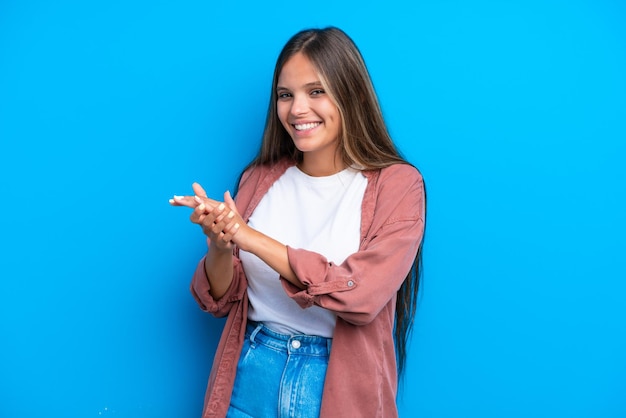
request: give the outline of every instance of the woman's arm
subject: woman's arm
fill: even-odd
[[[225,294],[231,283],[233,275],[232,254],[233,245],[237,245],[242,250],[252,253],[261,259],[284,278],[300,289],[306,288],[298,279],[290,266],[286,246],[272,238],[252,228],[243,221],[229,192],[224,193],[224,203],[208,198],[203,188],[195,182],[193,186],[195,196],[175,196],[171,203],[175,205],[193,207],[194,211],[190,217],[191,221],[201,226],[209,241],[209,250],[205,259],[205,271],[210,284],[210,294],[215,299],[219,299]]]
[[[304,289],[305,285],[300,281],[292,269],[289,262],[287,246],[264,234],[244,224],[233,236],[232,240],[240,249],[255,255],[262,260],[282,277],[287,280],[299,289]]]
[[[283,281],[283,286],[288,295],[304,308],[316,305],[334,312],[343,319],[355,325],[365,325],[372,321],[396,294],[411,268],[423,236],[425,216],[425,196],[423,180],[418,171],[409,165],[398,164],[382,170],[379,175],[370,178],[363,200],[362,216],[367,228],[359,250],[348,257],[340,264],[335,264],[317,252],[288,247],[288,256],[291,267],[306,289],[293,287],[289,281]]]
[[[233,279],[233,245],[231,241],[232,235],[224,231],[229,230],[237,231],[234,227],[236,207],[229,193],[225,194],[225,204],[208,198],[203,188],[195,182],[193,186],[195,196],[174,196],[170,203],[175,206],[185,206],[195,208],[190,217],[191,221],[201,226],[203,231],[207,237],[208,252],[204,260],[204,269],[210,285],[209,290],[210,295],[216,300],[220,299],[227,291]]]
[[[216,246],[217,251],[209,251],[209,255],[206,260],[207,276],[211,277],[211,274],[220,275],[219,286],[212,295],[219,294],[222,286],[226,285],[221,294],[228,288],[227,280],[220,276],[226,276],[226,272],[219,269],[225,269],[227,261],[226,254],[219,250],[232,248],[232,244],[236,245],[242,250],[254,254],[284,278],[300,289],[306,288],[292,270],[289,261],[286,246],[274,239],[254,229],[243,221],[228,191],[224,196],[226,204],[230,210],[226,209],[224,204],[219,204],[215,209],[210,209],[214,204],[206,195],[199,185],[194,186],[194,190],[199,198],[198,201],[203,203],[196,207],[192,216],[192,222],[199,223],[208,234],[213,234],[218,240]],[[207,200],[205,204],[202,198],[202,194]],[[231,264],[231,275],[232,273],[232,259]]]

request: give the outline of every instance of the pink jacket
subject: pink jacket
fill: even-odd
[[[321,417],[397,417],[396,397],[397,389],[397,375],[393,334],[396,293],[410,269],[423,235],[424,225],[424,187],[421,175],[414,167],[406,164],[397,164],[384,169],[363,172],[368,181],[362,204],[360,249],[339,265],[327,261],[322,255],[302,249],[288,247],[289,262],[294,272],[308,288],[301,290],[282,278],[283,289],[303,308],[317,305],[336,312],[337,319],[325,382],[321,408]],[[247,281],[239,260],[235,255],[233,282],[225,295],[217,301],[211,297],[202,259],[192,279],[191,292],[202,309],[217,316],[228,316],[215,356],[206,393],[203,417],[225,417],[228,408],[247,319],[248,300],[246,291]],[[284,160],[275,165],[255,167],[244,174],[235,201],[246,222],[261,199],[270,187],[294,162]]]

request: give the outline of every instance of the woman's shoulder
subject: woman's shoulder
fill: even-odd
[[[384,223],[394,222],[400,220],[418,220],[424,217],[425,188],[422,176],[418,169],[409,163],[397,163],[369,173],[369,185],[364,197],[373,213]]]
[[[387,167],[381,170],[378,182],[378,197],[387,200],[387,199],[405,202],[408,206],[408,211],[412,213],[414,205],[423,206],[425,199],[425,186],[423,177],[419,170],[413,165],[406,163],[399,163]]]
[[[408,163],[396,163],[379,170],[379,181],[384,183],[391,182],[402,184],[418,184],[423,183],[423,177],[420,171],[414,166]]]
[[[291,159],[284,158],[273,164],[252,163],[245,168],[240,179],[240,185],[250,181],[258,181],[274,173],[282,173],[289,167],[296,164]]]

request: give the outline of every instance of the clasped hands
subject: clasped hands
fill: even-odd
[[[168,202],[174,206],[184,206],[194,209],[189,219],[194,223],[200,225],[204,233],[208,237],[210,244],[214,245],[221,250],[231,250],[234,244],[238,243],[233,239],[244,223],[236,208],[235,203],[228,191],[224,194],[224,203],[208,198],[204,189],[197,183],[193,183],[192,187],[195,194],[194,196],[175,196]]]

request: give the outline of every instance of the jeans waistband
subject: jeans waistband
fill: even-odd
[[[318,356],[329,356],[332,342],[332,339],[318,336],[306,335],[302,334],[290,335],[279,333],[270,329],[262,323],[258,323],[254,321],[248,320],[245,337],[249,338],[252,346],[258,343],[267,346],[276,350],[286,352],[290,354]]]

